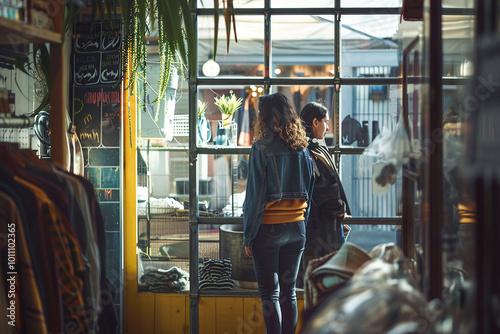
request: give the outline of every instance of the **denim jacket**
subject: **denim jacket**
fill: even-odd
[[[272,134],[256,141],[252,146],[250,156],[245,201],[243,207],[244,211],[243,236],[243,245],[250,246],[257,235],[263,215],[266,202],[277,201],[283,199],[306,199],[308,205],[304,217],[307,225],[314,182],[313,162],[307,148],[295,151],[283,145],[280,141],[275,139]]]

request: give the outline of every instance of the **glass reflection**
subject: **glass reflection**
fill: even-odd
[[[373,7],[371,8],[390,7],[401,7],[402,3],[402,0],[341,0],[341,6],[346,7],[362,7],[366,8]]]
[[[138,102],[137,111],[138,133],[138,147],[176,147],[188,148],[188,82],[180,75],[176,79],[177,89],[167,87],[166,97],[157,101],[158,95],[160,64],[158,56],[153,53],[148,56],[146,72],[147,78],[146,82],[143,74],[139,76],[137,87],[138,91],[137,96]],[[149,45],[148,51],[157,46]]]
[[[258,105],[258,98],[263,95],[264,90],[262,86],[239,86],[211,88],[198,86],[198,103],[206,103],[206,110],[197,116],[197,146],[228,146],[232,147],[237,146],[251,146],[253,139],[253,130],[257,115]],[[230,119],[226,119],[224,115],[216,104],[216,99],[223,97],[228,97],[234,94],[234,99],[241,99],[241,104],[232,115]]]
[[[360,155],[343,155],[341,158],[341,179],[346,193],[353,217],[373,217],[377,218],[401,216],[401,205],[402,169],[395,176],[395,183],[382,185],[377,182],[374,176],[376,168],[361,169],[359,163]]]
[[[217,77],[239,76],[250,77],[259,76],[264,77],[264,23],[263,16],[251,16],[239,15],[235,17],[238,41],[239,42],[235,42],[233,28],[231,31],[229,52],[227,48],[227,39],[223,16],[219,21],[219,27],[217,49],[216,56],[214,60],[214,45],[213,41],[214,35],[214,21],[213,16],[204,16],[200,15],[197,19],[198,27],[198,77],[209,77],[208,73],[202,70],[206,62],[210,60],[215,61],[220,67]]]
[[[374,141],[378,134],[384,131],[391,132],[395,127],[400,108],[398,101],[399,91],[398,85],[373,85],[369,86],[343,86],[341,89],[341,107],[340,116],[341,122],[340,126],[341,136],[340,138],[342,147],[367,147]]]
[[[398,71],[397,70],[402,58],[398,54],[398,45],[399,16],[395,15],[343,15],[341,21],[341,36],[342,40],[341,67],[341,77],[359,77],[363,75],[374,74],[383,77],[398,77]]]
[[[474,16],[466,15],[443,15],[443,33],[442,37],[443,41],[443,77],[462,77],[471,76],[473,71],[472,58],[472,54],[474,39]]]
[[[289,16],[273,16],[271,23],[272,57],[272,72],[269,76],[282,77],[327,77],[331,76],[334,69],[334,17],[330,15],[313,15],[307,16],[303,15]]]
[[[234,8],[263,8],[264,6],[264,0],[233,0],[233,4]],[[201,9],[204,8],[214,8],[214,0],[197,0],[197,8]],[[223,4],[219,0],[219,8],[223,9]]]
[[[246,181],[248,170],[248,155],[218,155],[200,155],[197,166],[198,174],[198,191],[200,216],[203,217],[241,217],[243,213],[243,204],[245,197]],[[186,199],[190,194],[185,194]],[[188,183],[187,179],[182,181]]]

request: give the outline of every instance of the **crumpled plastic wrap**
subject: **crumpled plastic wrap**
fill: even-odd
[[[408,162],[411,151],[411,144],[406,130],[405,130],[402,116],[401,115],[398,122],[392,133],[388,128],[383,128],[381,133],[375,138],[371,144],[366,147],[359,159],[358,167],[360,172],[369,171],[373,171],[373,189],[374,193],[382,193],[388,190],[391,184],[395,183],[397,178],[396,176],[403,164]]]
[[[415,282],[410,261],[404,258],[397,259],[392,263],[387,262],[380,258],[375,258],[361,265],[345,286],[326,299],[316,311],[310,316],[301,333],[313,334],[340,333],[359,334],[380,333],[435,333],[435,319],[429,310],[427,301]]]

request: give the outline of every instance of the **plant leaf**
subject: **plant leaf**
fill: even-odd
[[[188,68],[192,71],[196,68],[196,56],[195,52],[196,48],[195,32],[194,23],[191,11],[187,1],[180,0],[180,4],[182,12],[184,24],[186,31],[187,47],[188,45],[187,51],[186,49],[188,60]]]
[[[235,42],[238,42],[237,38],[236,27],[235,12],[234,5],[234,1],[232,0],[228,0],[228,7],[232,8],[231,9],[230,11],[231,13],[231,17],[233,25],[234,34]],[[229,50],[229,45],[228,47],[228,52]]]
[[[179,12],[180,6],[179,0],[165,0],[166,8],[166,12],[162,17],[164,25],[165,32],[169,41],[173,47],[179,51],[182,60],[185,64],[189,64],[188,59],[187,52],[183,40],[181,21]]]
[[[227,52],[229,52],[230,39],[231,29],[231,17],[229,9],[229,0],[227,6],[226,4],[226,0],[223,0],[224,8],[224,16],[226,31]]]
[[[31,77],[34,77],[26,70],[26,66],[28,66],[29,69],[29,62],[28,58],[24,57],[17,57],[15,60],[15,67],[27,75]]]
[[[116,15],[116,7],[113,0],[105,0],[107,11],[107,15],[109,19],[111,28],[113,28],[113,15]]]
[[[216,60],[218,41],[219,19],[219,2],[218,0],[214,0],[214,38],[213,55],[213,59],[214,61]]]

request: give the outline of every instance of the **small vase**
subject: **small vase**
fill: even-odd
[[[222,120],[223,124],[222,122],[223,127],[225,127],[231,124],[233,116],[231,113],[231,115],[222,113]]]
[[[209,121],[205,118],[202,118],[197,120],[197,137],[199,141],[198,144],[205,144],[211,141],[212,135],[211,129]]]

